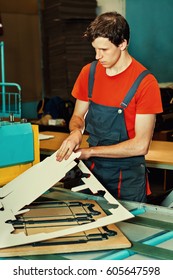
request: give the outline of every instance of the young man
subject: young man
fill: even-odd
[[[155,124],[156,113],[162,112],[162,107],[160,91],[156,80],[154,76],[146,71],[146,68],[137,61],[129,54],[127,49],[130,35],[129,26],[124,17],[116,12],[108,12],[97,17],[90,25],[87,29],[84,35],[91,43],[95,50],[97,63],[95,73],[91,75],[94,81],[92,90],[89,91],[89,75],[91,64],[84,66],[75,83],[72,94],[76,99],[75,109],[69,125],[70,130],[70,134],[57,152],[57,160],[67,159],[73,151],[81,151],[80,159],[84,160],[86,164],[97,178],[115,198],[134,201],[145,202],[148,194],[150,193],[144,156],[147,154],[152,137]],[[80,145],[84,129],[88,132],[89,136],[88,141],[90,145],[89,148],[80,149]]]

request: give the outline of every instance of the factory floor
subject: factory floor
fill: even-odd
[[[164,170],[161,169],[149,168],[149,172],[148,174],[151,190],[152,194],[149,196],[148,197],[148,203],[158,205],[160,205],[165,197],[173,190],[173,171],[171,170],[167,170],[166,173],[166,188],[165,192],[163,188],[164,180]]]

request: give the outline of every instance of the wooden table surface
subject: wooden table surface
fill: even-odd
[[[149,166],[157,168],[168,169],[173,170],[173,142],[161,141],[153,140],[150,145],[149,151],[147,155],[145,156],[148,167]]]
[[[61,132],[45,131],[40,133],[46,135],[51,135],[55,137],[51,139],[41,140],[40,141],[40,152],[43,153],[50,153],[50,154],[54,152],[59,149],[59,148],[62,143],[64,139],[65,140],[69,134],[67,133]],[[88,147],[88,144],[86,140],[88,137],[87,135],[83,135],[82,144],[81,142],[81,147]]]
[[[161,141],[159,141],[153,140],[150,145],[149,151],[147,155],[145,156],[146,160],[146,163],[147,167],[155,168],[164,169],[163,189],[166,191],[167,183],[167,170],[173,170],[173,142]],[[68,133],[57,132],[49,131],[45,131],[40,133],[47,135],[52,135],[55,137],[54,138],[46,140],[40,140],[40,153],[45,155],[49,155],[58,150],[60,146],[63,141],[68,135]],[[88,147],[87,139],[88,137],[87,135],[83,135],[83,139],[81,145],[81,147]]]
[[[146,156],[146,161],[148,166],[159,168],[168,169],[173,169],[173,142],[159,141],[153,140],[151,143],[149,151],[147,155]],[[40,141],[40,152],[42,153],[46,152],[51,154],[52,153],[56,151],[60,146],[62,142],[68,135],[68,133],[46,131],[40,133],[48,135],[53,135],[54,137],[53,139],[43,140]],[[83,135],[83,139],[82,142],[81,147],[88,147],[87,139],[88,137],[87,135]]]

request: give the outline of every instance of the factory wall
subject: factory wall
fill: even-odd
[[[38,0],[11,0],[13,1],[0,0],[0,11],[2,20],[3,28],[3,34],[0,38],[0,41],[4,41],[5,63],[5,81],[18,83],[22,89],[22,112],[25,116],[25,108],[27,117],[34,117],[36,110],[36,105],[38,100],[40,100],[42,92],[41,58],[40,22],[38,10]]]
[[[172,49],[173,35],[172,29],[173,23],[173,0],[152,0],[154,1],[146,0],[126,0],[126,17],[131,27],[131,39],[129,49],[130,53],[145,65],[149,69],[154,73],[159,82],[173,82],[173,47]]]
[[[12,1],[0,0],[0,11],[4,27],[4,35],[0,37],[5,43],[5,63],[6,81],[19,83],[22,88],[22,117],[31,118],[36,118],[36,107],[40,99],[44,96],[42,76],[42,62],[40,24],[39,9],[38,5],[42,5],[43,0],[14,0]],[[148,0],[98,0],[97,14],[110,10],[116,10],[123,14],[127,19],[131,27],[131,38],[129,48],[130,53],[153,72],[159,82],[172,82],[173,64],[173,53],[172,48],[173,34],[171,30],[173,22],[172,12],[173,8],[173,0],[156,0],[152,1]]]

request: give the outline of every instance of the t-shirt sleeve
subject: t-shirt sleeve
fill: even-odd
[[[160,89],[157,81],[154,76],[150,74],[148,77],[145,77],[144,81],[142,81],[137,92],[136,97],[136,102],[137,104],[136,109],[136,113],[139,114],[155,114],[163,112],[163,108],[162,103]]]
[[[88,82],[89,72],[90,64],[87,64],[87,65],[83,67],[77,78],[73,88],[72,91],[72,96],[77,99],[84,101],[88,101]]]

